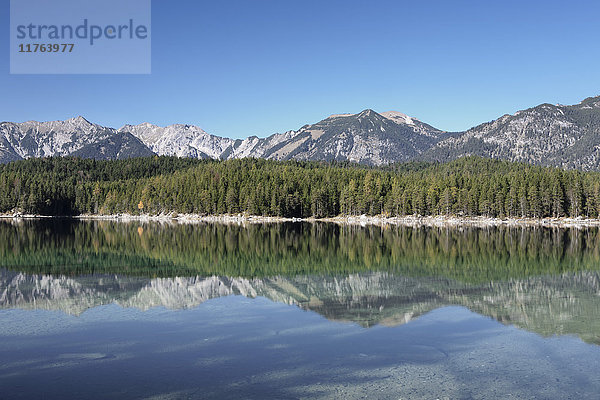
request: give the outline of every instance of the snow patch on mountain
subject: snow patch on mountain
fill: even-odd
[[[381,113],[381,115],[397,123],[410,125],[414,125],[414,123],[413,118],[405,114],[395,111],[387,111],[389,112],[385,112]]]

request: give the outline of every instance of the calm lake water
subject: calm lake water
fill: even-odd
[[[153,399],[204,398],[298,399],[303,398],[463,399],[597,399],[600,392],[600,235],[599,229],[489,228],[438,229],[432,228],[339,226],[332,224],[185,225],[152,223],[79,222],[66,220],[12,221],[0,221],[0,398],[149,398]]]

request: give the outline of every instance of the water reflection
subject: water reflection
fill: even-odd
[[[328,224],[212,225],[180,225],[48,220],[0,222],[0,397],[19,398],[391,398],[501,398],[596,399],[600,388],[600,377],[596,372],[600,353],[600,235],[598,229],[530,229],[514,228],[466,229],[353,227]]]
[[[45,275],[32,275],[0,269],[0,307],[6,309],[14,308],[56,310],[76,315],[96,306],[115,303],[123,307],[133,307],[144,311],[154,307],[165,307],[169,309],[186,309],[193,308],[211,299],[234,295],[242,295],[250,298],[263,297],[275,302],[293,305],[319,314],[333,321],[349,321],[368,327],[375,325],[395,326],[403,324],[435,309],[450,305],[464,306],[477,313],[545,336],[570,334],[578,336],[589,343],[600,344],[600,320],[596,319],[600,312],[600,274],[596,272],[582,272],[482,284],[467,284],[444,278],[405,277],[384,272],[367,273],[344,276],[307,276],[260,278],[196,277],[158,278],[137,278],[117,275],[72,277]]]
[[[205,276],[263,277],[305,275],[344,275],[369,271],[384,271],[406,276],[425,276],[444,277],[467,283],[478,283],[600,269],[600,232],[598,228],[580,229],[520,228],[513,227],[445,229],[435,228],[343,226],[323,223],[252,224],[247,226],[212,224],[185,225],[152,223],[122,223],[103,221],[42,220],[38,221],[0,221],[0,267],[30,273],[69,275],[111,274],[152,277]]]

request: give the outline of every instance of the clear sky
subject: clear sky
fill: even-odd
[[[160,125],[192,123],[214,134],[238,138],[254,135],[263,136],[298,128],[334,113],[358,112],[369,107],[377,111],[398,110],[445,130],[460,130],[543,102],[572,104],[600,93],[600,1],[459,1],[383,1],[241,0],[237,1],[159,0],[152,1],[152,73],[148,75],[10,75],[8,53],[9,0],[0,0],[0,26],[4,27],[0,44],[0,120],[12,121],[64,119],[81,114],[93,122],[117,128],[127,123],[149,122]]]

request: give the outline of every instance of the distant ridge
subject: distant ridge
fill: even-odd
[[[573,106],[544,104],[509,115],[505,115],[493,121],[480,125],[440,142],[425,153],[424,159],[431,161],[446,161],[469,155],[475,155],[492,158],[573,169],[592,170],[600,170],[600,97],[590,97]]]

